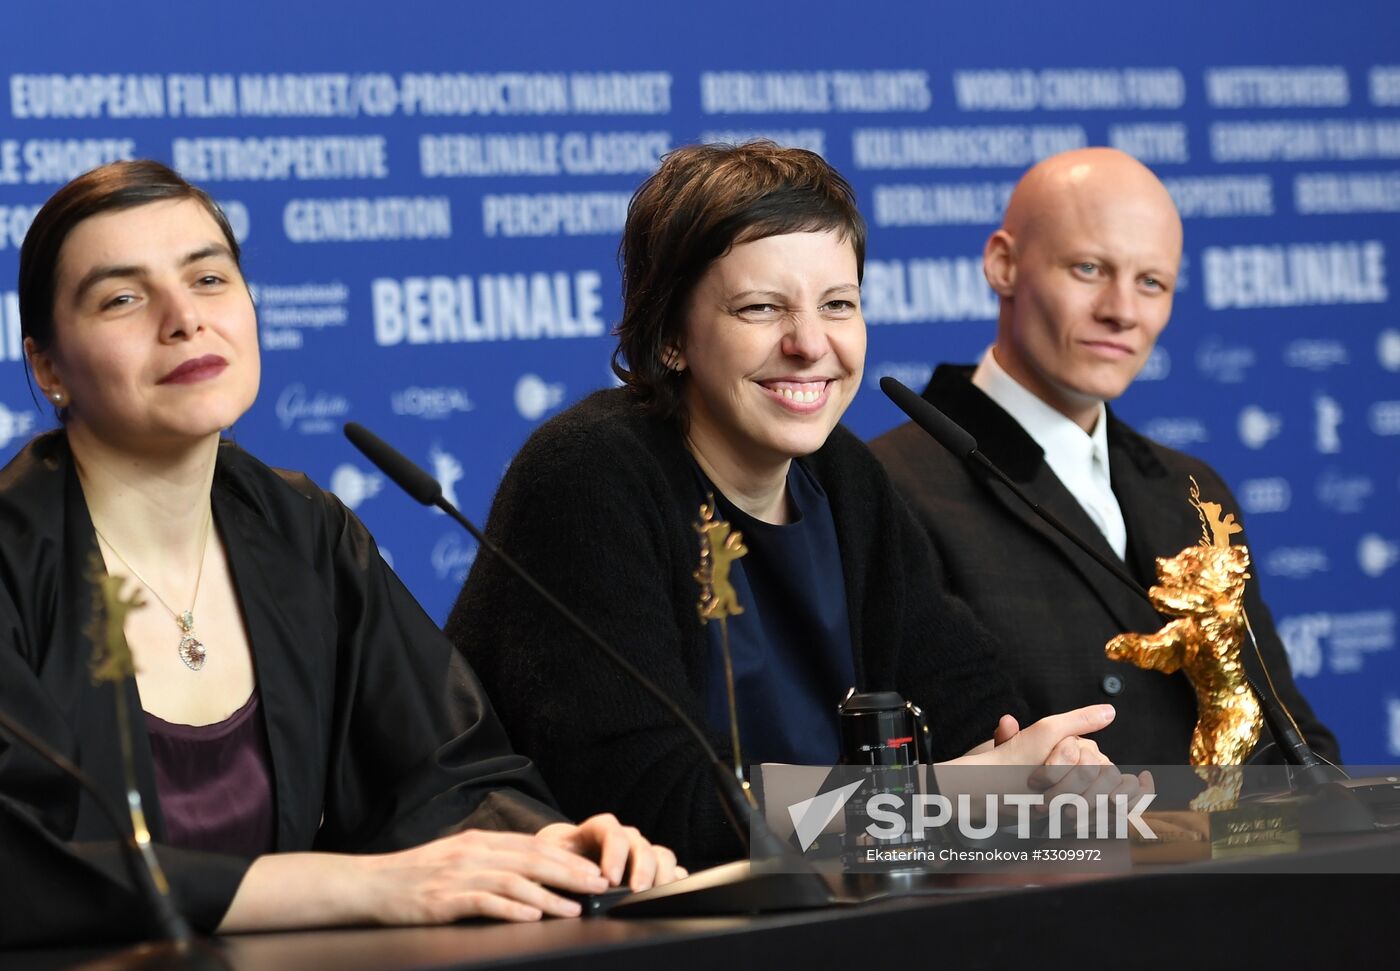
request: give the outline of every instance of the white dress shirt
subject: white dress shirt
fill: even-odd
[[[1105,406],[1100,402],[1093,432],[1089,433],[1024,387],[1002,369],[989,346],[972,378],[972,383],[1012,416],[1042,449],[1047,464],[1098,527],[1121,560],[1126,554],[1126,528],[1120,506],[1112,490],[1108,458]]]

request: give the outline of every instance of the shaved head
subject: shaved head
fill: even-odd
[[[1001,228],[1023,243],[1030,241],[1028,235],[1037,232],[1055,232],[1059,220],[1070,211],[1109,198],[1114,206],[1140,207],[1152,211],[1173,228],[1176,248],[1180,251],[1182,232],[1175,205],[1163,184],[1145,165],[1117,149],[1096,147],[1068,151],[1049,157],[1029,169],[1017,184],[1008,203]]]
[[[1100,403],[1118,397],[1136,376],[1169,318],[1182,247],[1182,223],[1165,185],[1143,164],[1116,149],[1087,148],[1051,156],[1029,170],[1014,189],[1001,227],[989,238],[984,254],[984,270],[1000,301],[995,357],[1002,368],[1029,390],[1088,429],[1097,418]]]

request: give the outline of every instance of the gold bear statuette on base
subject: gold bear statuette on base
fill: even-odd
[[[1155,634],[1121,634],[1107,643],[1106,656],[1169,675],[1183,669],[1194,688],[1199,715],[1191,738],[1190,759],[1207,788],[1190,803],[1193,810],[1210,811],[1235,807],[1243,780],[1240,768],[1252,751],[1261,733],[1262,711],[1242,665],[1241,646],[1247,630],[1244,597],[1250,562],[1247,547],[1230,545],[1230,536],[1241,531],[1232,514],[1222,518],[1219,504],[1200,501],[1197,485],[1192,479],[1192,503],[1202,516],[1203,542],[1170,558],[1156,559],[1158,583],[1148,592],[1155,608],[1163,615],[1175,618]]]

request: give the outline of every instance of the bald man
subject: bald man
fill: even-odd
[[[1166,188],[1146,167],[1115,149],[1084,149],[1053,156],[1033,167],[1015,187],[1001,227],[989,237],[984,250],[984,273],[1000,300],[996,339],[976,367],[941,365],[923,395],[977,438],[980,449],[1038,502],[1107,555],[1120,559],[1144,587],[1154,581],[1154,557],[1173,555],[1200,540],[1201,525],[1188,500],[1189,476],[1195,476],[1203,496],[1238,514],[1238,505],[1219,476],[1201,461],[1149,441],[1116,418],[1105,405],[1128,389],[1169,320],[1182,249],[1182,224]],[[1028,511],[1004,486],[969,468],[911,423],[876,439],[871,445],[925,527],[948,571],[949,585],[999,638],[1005,666],[1036,718],[1096,702],[1112,702],[1119,712],[1113,725],[1096,736],[1102,751],[1120,764],[1184,764],[1196,715],[1194,696],[1184,674],[1165,675],[1106,658],[1103,645],[1118,632],[1155,632],[1162,622],[1149,605]],[[1291,679],[1287,658],[1255,579],[1249,585],[1245,603],[1274,683],[1314,748],[1330,760],[1340,758],[1334,737],[1317,719]],[[1254,754],[1259,761],[1279,761],[1267,729]],[[1247,650],[1246,663],[1258,679],[1258,664]]]

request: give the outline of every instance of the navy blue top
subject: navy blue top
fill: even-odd
[[[748,553],[732,564],[730,578],[744,612],[730,617],[728,623],[742,751],[745,763],[835,764],[839,757],[838,705],[855,680],[853,652],[841,555],[827,495],[800,461],[793,461],[787,481],[793,516],[791,523],[776,526],[755,519],[730,503],[695,467],[702,491],[715,493],[721,514],[742,534]],[[709,654],[706,711],[708,725],[726,739],[730,733],[720,623],[707,624]],[[698,519],[696,505],[689,515]]]

